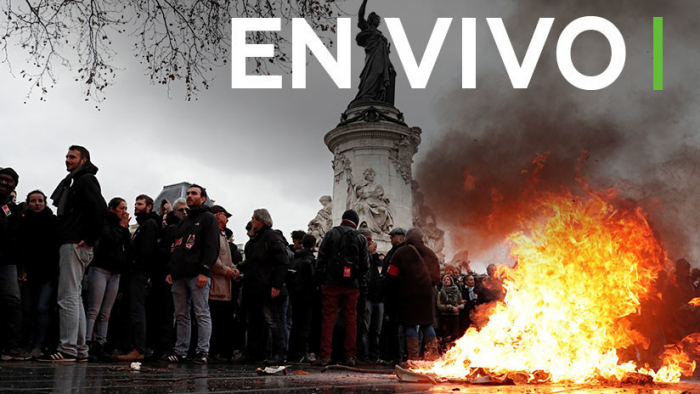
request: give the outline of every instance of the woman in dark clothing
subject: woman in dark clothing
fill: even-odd
[[[95,256],[88,269],[87,280],[87,307],[86,311],[87,331],[87,341],[93,340],[90,355],[92,359],[103,356],[102,349],[107,340],[107,334],[110,315],[119,290],[120,273],[126,268],[127,256],[131,236],[128,229],[129,215],[126,210],[128,206],[123,198],[115,197],[108,204],[109,210],[101,235],[96,245]]]
[[[437,308],[440,314],[440,325],[443,329],[443,338],[449,337],[454,341],[460,336],[459,317],[459,312],[465,308],[462,302],[462,297],[459,289],[453,282],[451,275],[444,275],[442,283],[443,285],[438,294]]]
[[[434,289],[439,281],[439,264],[438,259],[434,252],[424,245],[422,231],[417,228],[412,228],[406,234],[406,246],[399,248],[394,255],[387,270],[387,292],[398,294],[398,321],[405,327],[406,335],[406,346],[409,360],[417,360],[419,355],[418,334],[415,326],[419,326],[424,338],[426,350],[426,359],[433,359],[437,357],[437,341],[433,326],[434,316]]]
[[[55,300],[57,287],[58,269],[58,259],[57,220],[51,209],[46,206],[46,197],[42,191],[34,190],[27,195],[28,210],[23,213],[19,223],[18,233],[20,260],[23,264],[24,272],[19,278],[24,281],[24,322],[27,345],[32,347],[31,356],[36,357],[41,356],[41,351],[46,345],[46,339],[49,323],[51,306]]]

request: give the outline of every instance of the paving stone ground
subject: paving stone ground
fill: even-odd
[[[494,386],[455,384],[444,384],[436,385],[399,382],[395,376],[387,373],[390,369],[377,369],[375,373],[360,373],[345,371],[327,371],[322,373],[320,368],[303,365],[293,365],[288,367],[286,375],[259,376],[256,372],[258,366],[217,364],[202,365],[171,365],[155,363],[143,363],[140,372],[132,371],[128,364],[100,363],[75,363],[51,364],[36,362],[1,362],[0,367],[0,392],[23,393],[126,393],[130,394],[151,393],[183,393],[204,392],[227,393],[403,393],[458,393],[477,394],[488,393],[511,394],[599,394],[700,394],[700,381],[687,381],[674,385],[634,387],[602,387],[549,385],[527,386]]]

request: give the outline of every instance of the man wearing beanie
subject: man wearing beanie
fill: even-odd
[[[0,309],[4,311],[0,330],[6,334],[0,338],[1,359],[6,361],[11,360],[28,360],[28,356],[18,348],[19,341],[21,337],[21,328],[22,316],[20,292],[18,282],[16,238],[18,222],[20,215],[19,209],[11,200],[11,194],[15,189],[18,183],[19,175],[11,168],[3,168],[0,172]]]
[[[327,365],[331,363],[333,330],[338,307],[342,308],[345,324],[345,337],[344,341],[346,364],[350,366],[355,366],[357,347],[356,341],[357,333],[357,302],[360,293],[358,279],[365,276],[368,268],[368,247],[366,238],[357,230],[359,215],[353,210],[348,210],[343,213],[341,225],[333,228],[325,234],[319,249],[318,260],[318,270],[323,282],[322,293],[322,312],[323,316],[320,357],[315,361],[314,365]]]
[[[86,319],[81,294],[81,284],[86,269],[94,254],[93,247],[101,231],[107,208],[99,183],[95,175],[99,169],[90,161],[90,153],[85,147],[75,145],[69,147],[65,162],[68,175],[59,184],[50,197],[57,208],[57,214],[59,222],[58,233],[60,248],[58,296],[60,343],[55,353],[48,353],[37,361],[60,362],[88,361],[88,347],[86,343]]]

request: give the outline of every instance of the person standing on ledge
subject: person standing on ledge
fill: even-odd
[[[389,58],[390,45],[387,39],[378,28],[380,24],[380,17],[375,12],[370,13],[366,21],[365,16],[367,0],[363,0],[359,13],[358,27],[362,30],[355,38],[358,45],[365,48],[365,65],[359,79],[361,79],[357,96],[350,104],[350,108],[378,102],[382,102],[394,106],[396,72]]]

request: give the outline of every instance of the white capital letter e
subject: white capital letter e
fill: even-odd
[[[280,18],[232,18],[232,34],[231,38],[232,46],[232,61],[231,63],[232,89],[282,89],[282,77],[278,75],[246,75],[246,58],[251,57],[274,57],[274,46],[271,44],[246,44],[246,35],[248,31],[281,31],[281,22]]]

